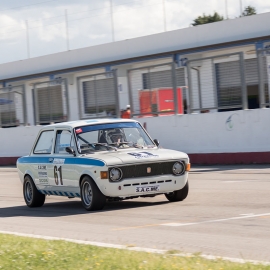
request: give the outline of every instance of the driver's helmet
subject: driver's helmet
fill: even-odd
[[[120,129],[112,129],[107,132],[107,141],[110,143],[114,143],[126,141],[124,139],[124,134],[122,130]]]

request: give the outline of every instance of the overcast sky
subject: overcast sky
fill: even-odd
[[[112,34],[110,4],[110,0],[0,0],[0,63],[21,60],[27,58],[27,41],[26,20],[28,21],[29,33],[30,57],[35,57],[67,50],[65,15],[65,10],[67,10],[69,43],[69,49],[75,49],[110,42],[112,41]],[[113,8],[114,35],[116,41],[140,36],[163,32],[164,30],[163,0],[112,0]],[[225,0],[165,0],[166,21],[167,31],[189,27],[195,17],[204,14],[211,14],[215,11],[226,17]],[[270,0],[242,0],[242,8],[250,5],[255,7],[258,13],[270,12]],[[233,19],[240,15],[240,0],[227,0],[228,6],[228,13],[229,19]]]

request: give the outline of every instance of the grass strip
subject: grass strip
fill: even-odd
[[[101,270],[141,269],[191,269],[201,270],[203,269],[212,270],[216,269],[220,270],[231,269],[270,269],[270,266],[258,265],[254,265],[249,263],[243,264],[234,263],[226,261],[220,259],[216,260],[207,260],[202,258],[198,255],[194,255],[189,257],[181,257],[176,255],[177,251],[170,251],[164,255],[142,252],[109,248],[103,248],[89,245],[85,245],[55,240],[44,240],[10,235],[0,234],[0,269],[75,269],[103,269]]]

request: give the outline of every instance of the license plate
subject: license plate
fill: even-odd
[[[140,192],[138,193],[145,192],[155,192],[160,190],[160,186],[159,185],[155,185],[153,186],[140,186],[136,187],[136,192]]]

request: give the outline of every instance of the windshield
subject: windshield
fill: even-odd
[[[77,140],[77,145],[79,153],[86,153],[95,151],[99,151],[114,150],[126,148],[151,148],[155,147],[152,141],[143,129],[139,123],[111,123],[113,124],[108,124],[92,125],[80,127],[75,128],[75,132]]]

